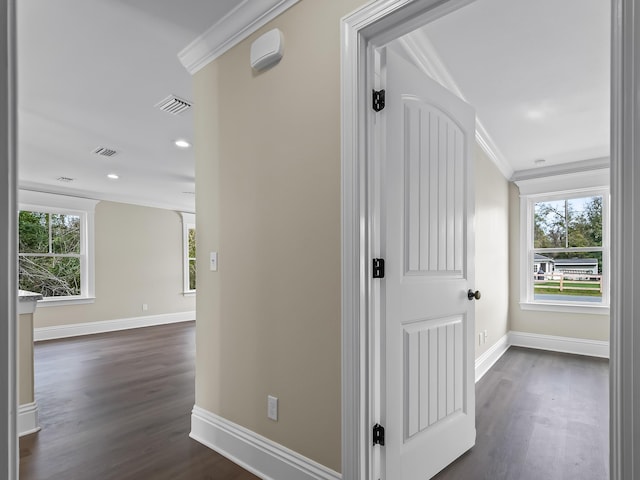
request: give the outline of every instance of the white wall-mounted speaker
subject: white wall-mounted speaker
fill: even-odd
[[[261,36],[252,43],[250,53],[250,59],[251,67],[258,71],[264,70],[274,65],[279,62],[283,55],[284,45],[284,38],[282,32],[278,29],[274,29]]]

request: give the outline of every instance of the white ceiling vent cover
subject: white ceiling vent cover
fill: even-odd
[[[95,148],[92,152],[92,153],[100,156],[111,157],[117,154],[117,151],[106,147],[105,147],[100,146]]]
[[[191,108],[193,104],[174,95],[170,95],[159,102],[154,106],[157,107],[162,111],[164,111],[174,115],[177,115]]]

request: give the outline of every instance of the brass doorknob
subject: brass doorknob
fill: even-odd
[[[473,290],[469,289],[468,292],[468,298],[470,301],[475,299],[478,300],[481,298],[481,294],[478,290],[474,292]]]

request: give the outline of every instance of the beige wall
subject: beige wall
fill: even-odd
[[[18,404],[22,405],[34,402],[34,359],[33,336],[33,319],[34,315],[32,313],[18,314]]]
[[[476,358],[507,334],[509,327],[508,317],[510,280],[509,269],[509,183],[481,149],[476,146],[476,206],[475,217],[476,239],[476,287],[482,294],[481,300],[476,302]],[[484,331],[488,333],[486,343],[479,345],[477,333]]]
[[[195,298],[183,296],[182,222],[181,215],[174,211],[104,201],[97,204],[95,211],[95,303],[79,305],[44,307],[39,305],[34,316],[34,327],[42,327],[120,319],[170,313],[195,311]],[[142,303],[148,304],[148,311],[142,311]]]
[[[509,217],[510,231],[510,275],[512,279],[510,293],[510,304],[509,313],[511,330],[521,332],[605,341],[609,341],[609,316],[605,315],[547,312],[521,310],[519,303],[520,259],[520,201],[518,187],[514,184],[510,184],[510,213]]]
[[[341,460],[340,267],[340,18],[363,4],[363,0],[301,1],[261,30],[195,75],[197,212],[198,266],[196,404],[252,430],[339,472]],[[277,26],[285,36],[284,59],[274,68],[258,75],[249,66],[250,43],[260,34]],[[268,393],[280,398],[280,416],[277,423],[266,419],[266,401]],[[219,251],[219,272],[205,272],[208,251]]]

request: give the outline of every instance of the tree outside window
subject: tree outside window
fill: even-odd
[[[34,211],[19,211],[19,289],[40,293],[45,297],[69,297],[80,296],[82,291],[81,264],[82,256],[81,245],[81,216],[72,214],[40,212]]]
[[[533,204],[533,251],[534,271],[532,284],[534,301],[563,302],[602,303],[606,280],[605,246],[603,242],[603,195],[593,195],[576,198],[566,198],[538,201]]]
[[[194,291],[196,290],[196,234],[195,227],[189,227],[188,230],[188,265],[189,269],[188,274],[188,282],[189,290]]]

